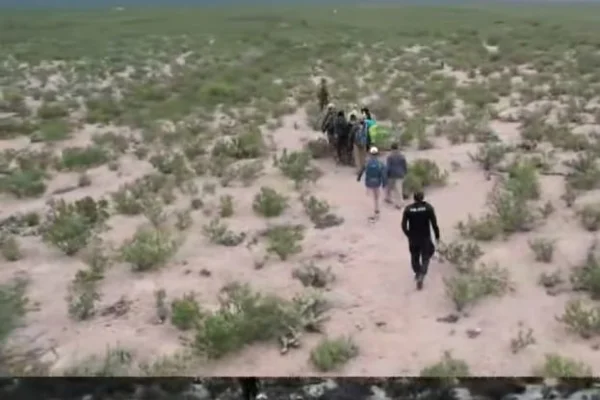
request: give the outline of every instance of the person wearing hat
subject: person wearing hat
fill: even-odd
[[[379,158],[379,150],[375,147],[371,147],[369,151],[370,155],[364,167],[362,168],[357,177],[357,181],[361,180],[363,173],[365,177],[365,185],[367,189],[367,194],[373,197],[374,213],[369,219],[372,223],[378,219],[380,212],[379,203],[381,188],[385,189],[387,184],[387,169],[384,163]]]
[[[428,270],[429,263],[435,252],[435,246],[431,238],[431,227],[433,229],[436,242],[440,241],[440,234],[435,211],[432,205],[424,200],[424,192],[418,191],[413,194],[414,202],[406,207],[403,214],[402,223],[402,230],[408,239],[411,258],[411,264],[418,290],[422,290],[424,280]]]

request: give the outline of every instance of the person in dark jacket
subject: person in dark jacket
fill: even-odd
[[[408,170],[406,159],[403,154],[399,152],[399,147],[397,143],[393,143],[391,147],[391,152],[388,156],[386,161],[388,174],[388,184],[386,188],[385,198],[385,202],[389,204],[393,204],[397,209],[401,209],[404,195],[399,192],[399,187],[402,191],[403,180]]]
[[[411,258],[411,265],[414,272],[418,290],[422,290],[424,279],[428,271],[429,263],[435,252],[435,247],[431,237],[431,227],[433,229],[436,242],[439,242],[440,234],[434,207],[424,200],[424,193],[420,191],[414,194],[414,202],[405,208],[402,220],[402,230],[408,239]]]
[[[338,163],[343,164],[347,164],[348,162],[346,159],[346,149],[348,141],[350,125],[346,118],[343,110],[339,110],[334,123],[334,131],[336,150],[337,159]]]
[[[360,122],[357,117],[359,112],[355,111],[351,111],[349,118],[349,132],[347,146],[346,148],[347,158],[349,162],[349,165],[356,166],[356,158],[354,155],[354,149],[357,137],[362,126]]]

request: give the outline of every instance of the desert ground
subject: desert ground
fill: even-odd
[[[600,39],[593,6],[552,7],[372,7],[259,9],[111,10],[1,13],[0,20],[0,205],[1,230],[0,301],[0,370],[8,374],[43,375],[295,375],[421,375],[425,376],[504,375],[585,376],[600,373],[600,249],[595,245],[600,224]],[[423,291],[416,291],[399,210],[385,205],[378,223],[368,224],[372,204],[353,167],[337,165],[328,153],[319,126],[318,83],[325,78],[332,102],[347,111],[367,105],[380,125],[388,126],[410,164],[404,187],[408,195],[421,187],[436,210],[442,237]]]

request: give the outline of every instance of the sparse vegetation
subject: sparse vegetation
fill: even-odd
[[[411,260],[401,238],[402,207],[420,189],[436,209],[442,234],[424,290],[436,293],[443,284],[452,310],[449,322],[483,313],[502,316],[507,329],[535,314],[540,321],[486,347],[491,368],[505,374],[493,361],[522,352],[535,363],[547,346],[566,347],[577,362],[549,354],[540,374],[552,376],[598,375],[592,352],[575,353],[584,346],[567,346],[568,337],[589,339],[591,347],[599,337],[600,264],[595,244],[578,260],[581,244],[594,241],[600,228],[600,135],[593,129],[600,121],[599,30],[593,5],[565,7],[421,7],[402,5],[335,9],[237,7],[235,13],[222,9],[120,9],[43,13],[5,10],[0,16],[0,141],[0,256],[0,371],[12,376],[45,375],[68,357],[65,341],[119,340],[119,319],[135,304],[126,321],[141,341],[178,333],[183,351],[141,361],[139,352],[118,346],[90,359],[88,349],[78,346],[81,359],[69,373],[93,376],[181,375],[230,372],[237,361],[240,374],[249,373],[233,353],[255,343],[280,341],[281,353],[300,351],[318,370],[368,371],[374,357],[396,357],[397,350],[361,344],[361,356],[350,337],[315,337],[316,348],[301,345],[303,332],[322,332],[330,307],[334,322],[350,311],[357,330],[374,328],[393,335],[401,328],[407,347],[427,328],[432,341],[445,342],[446,329],[431,330],[421,317],[436,318],[429,295],[407,310],[410,327],[393,321],[373,320],[376,328],[364,326],[388,300],[415,288],[412,279],[402,279],[396,266]],[[369,132],[384,163],[394,142],[409,162],[405,177],[381,192],[381,217],[371,225],[363,224],[373,205],[356,173],[362,158],[362,146],[356,146],[351,160],[337,159],[324,119],[328,102],[347,114],[367,106],[378,125]],[[445,353],[441,362],[423,371],[424,376],[456,377],[468,374],[467,362],[480,365],[481,352],[470,352],[462,362]],[[27,274],[35,317],[25,319],[25,286],[12,282],[19,273]],[[559,296],[564,310],[538,310],[534,296]],[[258,352],[254,374],[271,373],[273,352]],[[260,283],[261,293],[243,283],[228,286],[217,295],[215,289],[231,278]],[[148,300],[155,303],[157,322],[145,312]],[[361,130],[352,129],[350,145],[361,144]],[[331,290],[336,300],[326,306],[321,293]],[[555,324],[564,338],[539,328]],[[39,344],[51,344],[61,350],[29,348]],[[28,339],[34,332],[44,332],[43,340]],[[16,332],[22,322],[33,326]],[[491,327],[470,335],[486,335]]]
[[[491,296],[500,296],[508,292],[511,288],[512,284],[509,277],[509,271],[495,264],[488,265],[483,263],[464,273],[458,273],[448,278],[444,279],[447,294],[453,303],[457,311],[463,311],[466,307],[474,305],[486,297]]]
[[[537,238],[529,241],[529,246],[533,253],[536,261],[541,262],[548,263],[552,262],[554,254],[555,244],[553,240],[542,238]]]
[[[320,341],[318,345],[311,351],[310,359],[314,366],[320,371],[326,372],[336,370],[353,358],[358,355],[358,348],[351,338],[341,337],[331,339],[327,338]]]
[[[299,253],[302,249],[301,243],[304,238],[304,226],[300,225],[277,225],[268,229],[265,234],[267,238],[268,244],[267,250],[277,255],[282,260],[287,260],[292,255]]]
[[[423,377],[448,378],[454,378],[470,376],[470,371],[467,363],[463,360],[454,358],[450,351],[445,351],[440,361],[430,366],[423,369],[420,374]]]
[[[540,366],[534,369],[534,374],[540,376],[551,378],[569,378],[588,377],[592,375],[592,368],[581,362],[555,354],[547,354],[545,357],[545,362]]]
[[[122,246],[121,253],[123,260],[131,265],[134,271],[142,272],[147,271],[163,266],[173,254],[177,247],[177,242],[168,231],[157,228],[146,228],[144,227],[137,230],[137,231],[131,240]]]
[[[254,198],[253,207],[254,211],[258,214],[268,218],[276,217],[281,215],[287,206],[287,198],[271,188],[266,187],[262,187]]]
[[[194,293],[189,293],[184,295],[181,299],[174,299],[171,305],[172,310],[171,315],[171,321],[174,326],[181,330],[188,330],[194,327],[200,320],[202,313],[199,305],[196,300]]]

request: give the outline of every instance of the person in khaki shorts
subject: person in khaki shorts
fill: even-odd
[[[408,170],[406,159],[399,151],[397,142],[391,145],[391,151],[387,158],[386,163],[388,178],[388,183],[386,187],[385,200],[386,203],[394,205],[397,209],[401,209],[403,204],[403,197],[402,190],[403,180]]]

